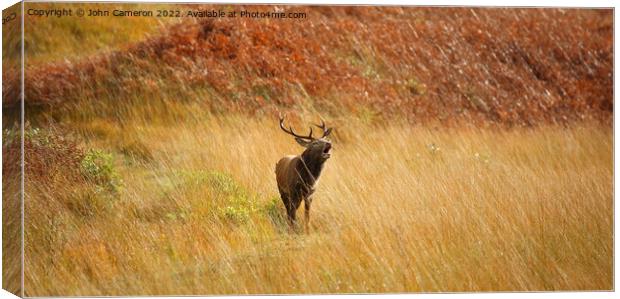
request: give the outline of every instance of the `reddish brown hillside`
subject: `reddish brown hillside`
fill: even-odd
[[[512,125],[528,125],[544,122],[564,122],[582,119],[611,120],[613,105],[613,65],[612,36],[612,10],[441,8],[353,7],[286,7],[285,11],[305,11],[308,18],[283,20],[227,19],[195,22],[191,20],[169,28],[159,36],[111,54],[102,54],[86,61],[63,62],[27,69],[26,99],[29,106],[53,106],[80,99],[121,101],[125,97],[146,92],[172,99],[201,101],[218,111],[253,111],[276,107],[293,107],[303,102],[333,113],[343,110],[358,113],[362,111],[387,115],[399,114],[415,122],[436,121],[450,123],[463,120],[478,123],[496,122]],[[247,7],[252,10],[271,10],[266,7]]]

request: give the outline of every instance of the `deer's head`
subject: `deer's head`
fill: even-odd
[[[323,120],[320,125],[314,125],[322,130],[322,136],[318,138],[313,137],[313,130],[310,126],[310,131],[308,135],[304,136],[296,134],[290,125],[288,129],[284,126],[284,118],[280,116],[280,126],[282,130],[288,134],[294,136],[297,143],[306,148],[302,156],[315,160],[326,161],[331,155],[332,144],[328,139],[328,137],[332,131],[332,128],[327,128]]]

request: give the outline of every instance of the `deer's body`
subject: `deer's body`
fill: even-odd
[[[290,225],[295,225],[296,221],[296,212],[303,200],[305,210],[306,230],[308,229],[309,217],[309,213],[312,201],[312,197],[318,180],[323,169],[325,161],[330,157],[331,143],[325,138],[331,133],[331,129],[326,129],[324,123],[319,127],[323,129],[323,137],[316,139],[312,137],[312,129],[309,136],[301,136],[294,134],[290,128],[288,132],[283,126],[283,120],[281,117],[280,122],[281,128],[286,132],[296,137],[296,141],[307,149],[302,154],[297,156],[291,155],[284,157],[277,162],[275,171],[278,188],[283,202],[287,211],[288,218]]]

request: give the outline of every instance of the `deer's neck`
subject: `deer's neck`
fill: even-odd
[[[314,157],[305,151],[301,156],[301,170],[300,172],[305,183],[310,186],[314,186],[320,175],[323,169],[325,160],[320,158]]]

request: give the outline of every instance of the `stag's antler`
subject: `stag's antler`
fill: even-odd
[[[332,129],[333,128],[326,128],[326,126],[323,120],[321,118],[321,125],[315,124],[314,125],[322,129],[323,133],[322,137],[319,138],[322,138],[326,137],[331,133]]]
[[[285,132],[295,137],[304,139],[315,140],[314,136],[313,138],[312,135],[313,132],[311,127],[310,129],[310,132],[308,136],[303,136],[296,134],[293,130],[291,126],[290,125],[288,131],[284,126],[284,117],[280,116],[279,115],[280,123],[280,128]]]

